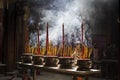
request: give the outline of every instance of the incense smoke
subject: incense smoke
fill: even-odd
[[[62,32],[62,25],[64,22],[64,27],[65,35],[67,35],[67,42],[69,43],[71,38],[71,34],[74,34],[75,38],[75,42],[77,41],[81,41],[81,25],[82,23],[86,24],[83,20],[83,19],[85,20],[89,19],[88,15],[86,16],[81,14],[83,13],[80,12],[85,12],[83,11],[89,8],[84,7],[84,5],[90,3],[88,2],[86,3],[82,0],[64,0],[58,1],[60,0],[55,0],[51,5],[50,3],[50,8],[48,9],[44,9],[40,12],[45,16],[42,18],[40,18],[42,23],[42,24],[46,24],[44,26],[45,28],[47,21],[49,25],[49,38],[50,42],[52,42],[55,46],[60,39],[61,42]],[[46,32],[44,32],[40,37],[40,39],[45,40]],[[84,33],[82,34],[86,34],[85,33],[89,26],[87,25],[86,27],[84,24]],[[83,35],[84,37],[84,42],[87,42],[85,36],[86,35]],[[90,34],[91,34],[91,32],[87,33]],[[87,34],[86,36],[88,37]],[[91,37],[90,35],[89,37]],[[84,19],[85,18],[87,19]]]
[[[113,5],[111,4],[115,1],[113,0],[99,0],[101,1],[93,0],[37,0],[36,2],[39,6],[40,7],[34,8],[33,9],[32,13],[37,12],[35,13],[39,14],[39,19],[37,16],[38,22],[39,20],[41,30],[40,31],[41,35],[40,36],[40,43],[41,41],[42,45],[45,45],[46,35],[46,24],[48,21],[49,27],[49,40],[55,45],[59,42],[61,42],[62,38],[62,25],[64,22],[65,32],[65,36],[66,34],[68,39],[66,39],[68,42],[69,43],[71,39],[71,34],[74,34],[75,36],[75,41],[81,41],[81,26],[82,22],[84,25],[83,38],[84,44],[91,46],[92,38],[92,33],[99,33],[101,29],[100,28],[104,24],[106,19],[105,18],[109,17],[106,13],[113,11],[109,9],[109,8],[113,9]],[[37,43],[37,35],[32,34],[31,37],[31,42],[33,43]],[[93,32],[93,28],[92,30],[93,26],[94,27],[94,31]],[[105,30],[107,29],[106,27]],[[98,27],[99,25],[100,27]]]

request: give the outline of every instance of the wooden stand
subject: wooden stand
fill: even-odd
[[[90,76],[99,75],[101,73],[100,70],[92,69],[89,71],[77,71],[73,69],[60,69],[56,67],[45,67],[42,65],[31,65],[23,63],[18,63],[19,65],[20,66],[24,68],[24,67],[30,69],[34,70],[33,71],[33,80],[36,80],[36,71],[37,69],[48,72],[62,74],[66,75],[73,76],[73,80],[77,80],[79,78],[77,77],[81,77],[85,79],[86,80],[88,80]]]

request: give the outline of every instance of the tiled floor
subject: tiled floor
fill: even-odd
[[[72,76],[65,75],[57,74],[54,73],[42,72],[40,76],[37,76],[37,80],[72,80]],[[105,79],[91,78],[88,79],[91,80],[105,80]],[[83,78],[83,80],[84,80],[84,79]]]
[[[36,80],[72,80],[72,76],[70,76],[58,74],[45,72],[41,72],[41,73],[42,74],[38,75]],[[11,77],[9,76],[0,76],[0,80],[10,80]],[[95,78],[91,78],[90,76],[89,80],[104,80],[106,79]],[[11,80],[22,80],[22,78],[20,77],[16,77]],[[31,76],[31,80],[34,80],[32,78]],[[84,79],[83,78],[83,80],[84,80]]]

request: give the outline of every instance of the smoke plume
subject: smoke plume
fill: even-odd
[[[49,40],[55,45],[59,42],[61,41],[62,33],[62,24],[64,23],[65,30],[65,35],[67,35],[68,41],[69,42],[70,42],[71,36],[71,34],[74,34],[75,36],[75,41],[81,41],[81,26],[83,22],[83,40],[86,45],[91,46],[92,38],[91,39],[92,35],[90,34],[97,32],[95,33],[100,32],[100,27],[96,27],[98,26],[102,26],[100,25],[105,22],[102,21],[106,18],[106,13],[107,13],[111,12],[110,8],[114,8],[112,7],[114,3],[115,2],[119,0],[113,1],[115,0],[99,0],[101,1],[93,0],[35,0],[34,2],[38,5],[40,6],[34,7],[32,8],[34,13],[35,11],[38,15],[39,14],[38,20],[40,25],[39,26],[41,30],[39,31],[41,32],[40,39],[42,43],[42,45],[45,45],[46,32],[45,27],[46,27],[46,23],[48,22],[49,28]],[[35,38],[36,35],[31,34],[31,42],[36,43],[37,43],[36,39],[37,37]],[[109,17],[108,15],[107,17]],[[99,29],[96,29],[97,28]],[[94,29],[96,30],[93,30]]]

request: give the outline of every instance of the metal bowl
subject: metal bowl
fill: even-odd
[[[69,69],[71,69],[74,65],[74,58],[72,57],[59,57],[59,60],[60,68]]]
[[[24,53],[21,57],[22,60],[20,60],[24,63],[32,63],[32,53]]]
[[[52,67],[57,67],[59,62],[58,56],[44,56],[45,66]]]
[[[90,70],[90,69],[92,66],[92,61],[89,59],[78,59],[77,61],[78,69],[76,70]]]
[[[33,55],[33,64],[36,65],[43,65],[43,61],[44,61],[43,55]]]

